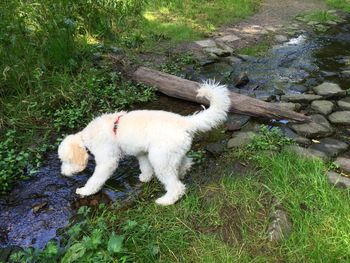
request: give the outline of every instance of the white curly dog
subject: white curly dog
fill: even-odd
[[[96,166],[93,174],[84,187],[76,189],[76,193],[82,196],[92,195],[99,191],[117,168],[119,160],[125,155],[132,155],[137,157],[141,172],[139,178],[141,182],[149,182],[154,174],[165,187],[166,194],[156,200],[159,205],[172,205],[185,194],[185,185],[180,181],[192,165],[192,160],[185,155],[190,149],[194,133],[201,131],[207,131],[225,121],[230,105],[229,95],[226,86],[207,80],[197,91],[197,96],[207,98],[210,102],[209,108],[196,114],[188,116],[182,116],[171,112],[147,110],[139,110],[128,112],[118,112],[110,114],[105,114],[96,118],[85,128],[80,132],[66,137],[61,143],[58,149],[58,155],[62,162],[61,171],[63,175],[71,176],[86,169],[88,158],[87,148],[95,157]]]

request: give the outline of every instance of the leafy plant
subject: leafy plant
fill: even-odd
[[[278,127],[270,127],[266,125],[261,125],[259,133],[259,134],[260,135],[254,136],[252,141],[248,146],[248,150],[254,151],[259,150],[277,150],[281,149],[282,146],[288,145],[293,143],[292,139],[286,137],[281,131]]]
[[[194,64],[196,63],[192,55],[190,54],[184,54],[180,56],[170,57],[170,61],[166,62],[168,63],[161,64],[159,69],[164,72],[167,73],[180,76],[180,77],[184,77],[185,76],[181,75],[181,71],[183,71],[184,66]]]
[[[51,147],[47,144],[43,144],[39,147],[35,149],[31,148],[25,150],[21,150],[19,146],[16,144],[16,140],[19,134],[16,130],[9,130],[3,137],[3,141],[0,142],[0,193],[3,193],[10,189],[15,181],[19,179],[25,179],[29,176],[35,173],[40,165],[42,160],[42,154],[48,150]]]
[[[200,150],[190,150],[187,155],[191,158],[192,158],[193,163],[196,165],[203,163],[203,162],[205,159],[205,150],[204,150],[198,149]]]

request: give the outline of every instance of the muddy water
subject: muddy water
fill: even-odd
[[[60,164],[56,153],[50,153],[45,164],[33,178],[19,183],[16,189],[0,200],[0,247],[16,246],[42,248],[51,239],[56,237],[56,230],[66,226],[80,205],[85,205],[95,206],[102,202],[111,202],[124,199],[139,192],[141,186],[137,179],[139,171],[137,161],[133,158],[128,158],[122,161],[118,169],[101,193],[89,198],[81,199],[74,193],[76,188],[82,186],[94,170],[94,161],[90,160],[88,167],[83,173],[71,178],[63,177],[60,173]],[[260,98],[268,96],[275,96],[277,100],[280,93],[293,93],[306,92],[312,87],[326,80],[336,82],[344,89],[350,88],[350,78],[341,74],[343,70],[350,69],[350,65],[346,63],[346,58],[350,58],[350,23],[344,23],[333,28],[323,35],[305,34],[293,38],[288,42],[282,45],[274,46],[264,57],[244,57],[241,63],[230,65],[224,59],[218,63],[206,66],[198,73],[194,72],[192,78],[199,79],[210,77],[221,79],[229,85],[231,89]],[[198,105],[166,97],[161,95],[158,101],[138,106],[136,108],[159,109],[166,110],[186,115],[201,109]],[[247,72],[250,79],[249,84],[242,89],[238,90],[232,84],[234,80],[241,72]]]

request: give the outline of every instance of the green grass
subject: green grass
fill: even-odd
[[[330,21],[334,21],[335,22],[339,21],[339,17],[335,14],[326,10],[321,10],[319,11],[309,12],[309,13],[298,15],[299,19],[305,22],[310,22],[325,23]]]
[[[347,12],[350,12],[350,1],[348,0],[326,0],[326,2],[330,7],[338,9],[341,9]]]
[[[251,46],[246,47],[239,50],[239,54],[253,56],[261,56],[265,55],[268,50],[270,49],[271,45],[267,41],[263,41],[258,44]]]
[[[348,262],[350,258],[349,238],[350,225],[349,208],[349,191],[336,189],[328,184],[325,174],[327,167],[322,161],[315,159],[304,159],[291,152],[283,150],[274,154],[265,154],[264,142],[269,141],[278,133],[274,130],[271,134],[264,130],[261,136],[256,138],[254,143],[243,150],[245,159],[240,161],[254,163],[254,168],[251,173],[243,176],[226,169],[237,156],[237,152],[229,152],[217,160],[215,167],[209,167],[203,163],[195,168],[191,175],[195,180],[203,176],[209,176],[202,184],[192,183],[186,196],[173,206],[166,207],[156,206],[154,199],[164,192],[157,182],[144,185],[143,193],[137,197],[133,205],[123,208],[116,204],[111,208],[102,207],[94,212],[87,208],[81,208],[77,224],[73,224],[65,233],[60,248],[53,242],[43,251],[27,250],[12,256],[18,261],[26,262],[33,257],[41,262],[74,262],[113,262]],[[292,220],[292,231],[286,238],[278,243],[268,242],[267,230],[270,223],[273,199],[277,199]],[[279,149],[288,142],[281,137],[273,149]]]
[[[206,1],[200,0],[193,0],[185,1],[177,0],[173,1],[158,0],[150,2],[145,11],[144,15],[146,22],[140,29],[147,35],[153,35],[156,39],[158,35],[175,43],[199,38],[213,31],[223,24],[235,22],[252,14],[260,4],[261,0],[247,0],[243,1],[237,0]],[[148,45],[150,48],[154,41],[148,41]]]

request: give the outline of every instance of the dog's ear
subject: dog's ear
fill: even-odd
[[[84,167],[86,167],[88,160],[88,154],[79,135],[75,134],[76,135],[70,135],[65,138],[61,143],[58,150],[59,158],[63,161],[75,164]]]
[[[88,154],[86,150],[81,143],[72,142],[71,146],[72,154],[71,156],[72,162],[80,166],[86,167],[88,160]]]

